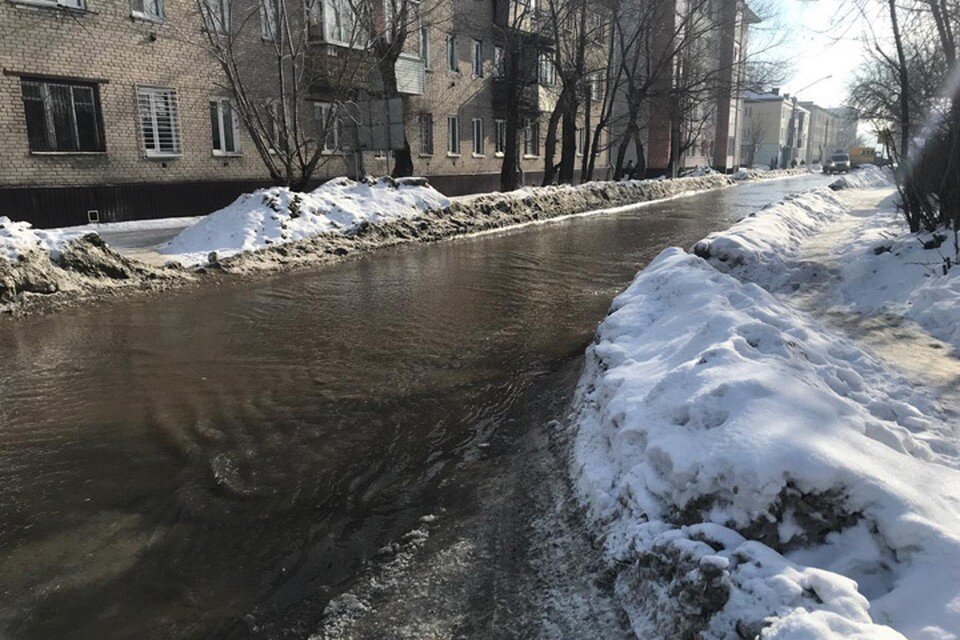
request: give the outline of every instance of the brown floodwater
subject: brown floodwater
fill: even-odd
[[[580,356],[615,295],[666,245],[687,245],[789,192],[821,185],[827,180],[813,176],[752,184],[638,207],[617,213],[570,219],[426,246],[408,246],[313,270],[65,311],[54,315],[0,323],[0,638],[32,639],[177,638],[245,638],[267,628],[271,637],[306,637],[328,598],[342,590],[381,546],[399,538],[423,514],[447,507],[445,518],[456,518],[457,503],[446,498],[443,488],[493,441],[506,453],[524,425],[505,418],[525,391]]]

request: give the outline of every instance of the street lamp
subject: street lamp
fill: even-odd
[[[810,88],[819,83],[833,77],[831,73],[814,81],[793,93],[792,98],[792,108],[790,120],[790,125],[788,133],[788,144],[790,149],[789,158],[787,161],[788,169],[795,159],[797,146],[795,138],[797,107],[798,100],[796,95],[800,92]]]

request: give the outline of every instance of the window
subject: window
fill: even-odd
[[[420,143],[420,155],[433,155],[433,118],[431,113],[421,113],[419,117]]]
[[[495,119],[495,132],[496,136],[495,141],[495,153],[502,156],[505,152],[506,144],[506,121],[502,119]]]
[[[590,86],[590,97],[592,101],[597,102],[602,100],[602,82],[599,73],[592,73],[589,80]]]
[[[288,121],[286,117],[285,110],[279,99],[274,98],[267,100],[264,106],[266,115],[265,121],[266,131],[271,144],[271,151],[275,152],[280,151],[286,152],[288,149],[287,143],[288,139],[285,133],[286,125]]]
[[[473,40],[472,53],[472,72],[473,76],[479,78],[483,76],[482,41],[477,40]]]
[[[472,131],[473,155],[480,156],[484,155],[484,143],[483,120],[480,118],[476,118],[472,120]]]
[[[210,31],[215,33],[226,34],[230,25],[230,0],[203,0],[203,15],[206,28]]]
[[[526,119],[524,129],[524,156],[539,156],[539,122],[535,120]]]
[[[314,102],[314,121],[317,138],[323,140],[322,152],[326,154],[335,153],[341,149],[342,129],[342,120],[337,113],[337,109],[333,104],[324,102]]]
[[[494,46],[493,67],[493,73],[494,77],[503,77],[506,71],[504,49],[499,46]]]
[[[238,118],[230,100],[226,98],[216,98],[210,100],[210,113],[213,155],[224,155],[239,154],[239,146],[238,142],[239,126]]]
[[[446,55],[448,71],[455,72],[459,72],[456,50],[456,42],[454,34],[448,34],[446,38]]]
[[[596,42],[603,42],[605,33],[603,16],[597,12],[592,15],[592,32],[593,37]]]
[[[145,87],[138,87],[137,98],[143,148],[147,157],[168,157],[181,155],[181,148],[178,112],[177,94],[174,89]]]
[[[430,55],[429,32],[429,27],[425,25],[420,27],[420,34],[419,51],[420,57],[424,63],[424,68],[428,70],[430,69]]]
[[[579,156],[583,156],[585,147],[584,142],[583,128],[577,127],[575,134],[575,138],[576,154]]]
[[[448,140],[447,145],[447,151],[449,155],[460,155],[460,139],[459,116],[447,116],[447,136]]]
[[[155,21],[163,21],[163,0],[132,0],[131,5],[131,12],[133,16],[138,18]]]
[[[88,83],[33,80],[25,78],[20,82],[30,151],[100,152],[105,150],[98,90],[97,85]]]
[[[37,4],[54,7],[79,10],[85,10],[85,5],[83,0],[33,0]]]
[[[261,36],[263,40],[270,41],[276,41],[278,38],[279,30],[278,25],[279,9],[278,0],[260,0],[260,8]]]
[[[354,5],[348,0],[308,0],[311,2],[310,9],[311,15],[310,19],[312,23],[323,23],[323,40],[329,43],[351,47],[362,47],[366,45],[366,39],[358,26],[361,22]]]
[[[551,53],[541,53],[539,57],[538,74],[538,78],[540,86],[554,86],[556,82],[556,71],[553,59]]]

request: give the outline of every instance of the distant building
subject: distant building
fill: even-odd
[[[859,115],[856,109],[849,107],[830,108],[828,111],[835,117],[837,125],[837,132],[836,145],[838,150],[842,150],[847,153],[851,147],[857,146]]]
[[[810,109],[788,94],[781,95],[775,88],[771,93],[761,94],[749,92],[744,97],[744,121],[741,142],[741,156],[745,165],[784,168],[809,163],[809,146],[812,117]]]
[[[805,157],[807,164],[818,163],[822,162],[832,154],[840,150],[845,151],[852,145],[841,143],[841,130],[843,123],[832,110],[821,107],[812,102],[808,101],[799,103],[810,112],[809,134]]]
[[[743,117],[741,88],[743,80],[749,26],[760,21],[744,0],[719,0],[706,6],[711,10],[709,18],[718,27],[682,47],[672,64],[675,69],[707,65],[698,71],[717,80],[708,84],[713,88],[710,97],[698,103],[689,122],[683,124],[688,130],[678,132],[681,139],[695,138],[693,145],[681,153],[678,164],[681,169],[707,165],[723,172],[732,171],[740,165],[740,139]],[[645,166],[647,175],[662,175],[668,170],[674,138],[678,133],[673,127],[670,95],[673,79],[666,75],[652,91],[656,95],[640,107],[639,143],[634,139],[626,140],[625,165]],[[611,131],[611,166],[617,153],[620,142],[627,137],[622,125],[630,109],[625,96],[619,95],[615,101]],[[688,5],[681,0],[652,0],[667,3],[670,15],[678,22],[684,18],[681,13]],[[669,39],[677,37],[675,24],[663,26],[661,49],[669,50],[677,45]],[[642,8],[648,0],[627,0]],[[623,15],[630,17],[630,11],[624,11]]]

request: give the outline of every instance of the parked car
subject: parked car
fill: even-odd
[[[823,165],[823,172],[828,174],[845,173],[849,172],[851,168],[850,158],[848,154],[844,153],[838,153],[831,156],[829,160]]]

